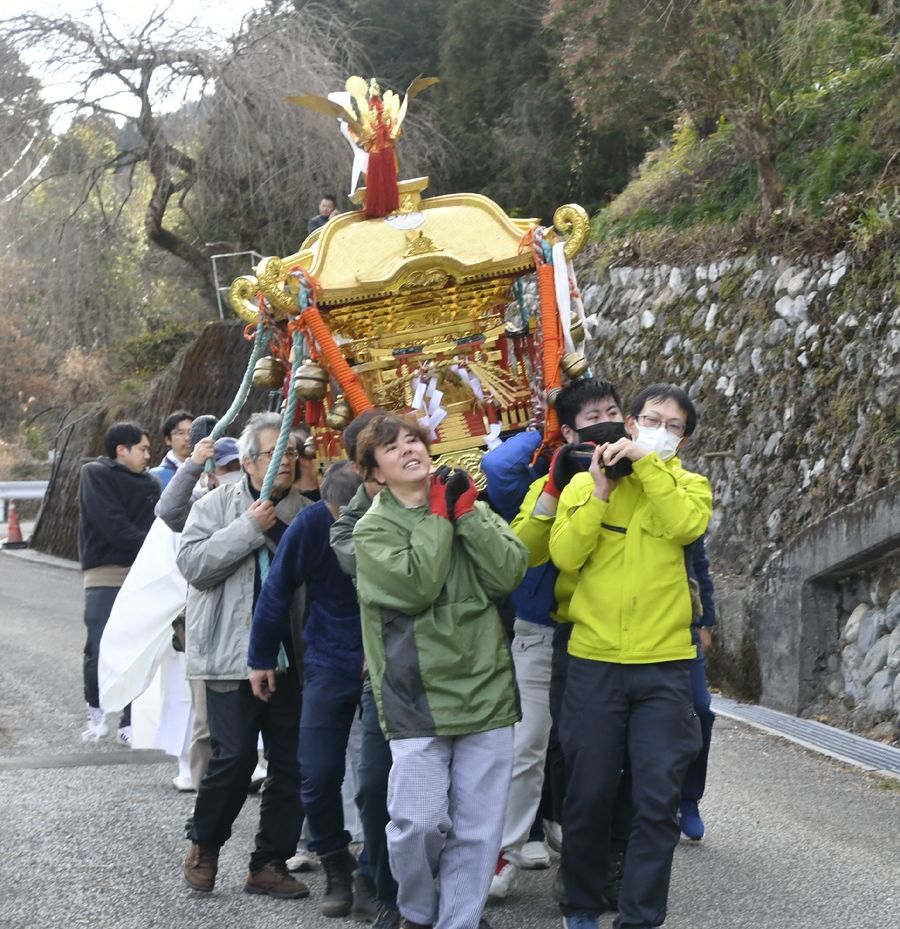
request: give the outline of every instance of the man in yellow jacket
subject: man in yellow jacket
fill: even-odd
[[[674,385],[654,384],[637,394],[625,423],[628,436],[596,447],[589,471],[574,476],[561,495],[550,538],[550,556],[564,577],[578,576],[566,614],[574,626],[569,643],[569,665],[560,728],[568,780],[563,827],[564,838],[561,867],[567,902],[562,906],[566,929],[594,929],[605,904],[600,896],[609,870],[609,834],[617,787],[625,756],[630,760],[633,780],[634,817],[614,929],[651,929],[664,923],[673,852],[679,837],[677,812],[683,774],[702,743],[693,705],[689,669],[696,650],[691,638],[692,611],[685,562],[685,547],[705,532],[711,514],[712,496],[707,478],[684,470],[676,456],[696,427],[696,410],[685,392]]]

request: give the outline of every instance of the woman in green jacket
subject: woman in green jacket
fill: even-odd
[[[493,602],[517,587],[527,568],[527,551],[502,520],[477,499],[477,489],[466,471],[443,468],[433,473],[427,433],[416,423],[396,415],[375,416],[358,440],[356,461],[364,476],[386,486],[353,530],[364,647],[382,727],[390,742],[393,760],[388,789],[388,843],[392,870],[399,884],[398,903],[405,929],[476,929],[484,906],[499,848],[513,756],[513,726],[520,714],[507,641]]]

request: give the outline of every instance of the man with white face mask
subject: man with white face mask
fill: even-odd
[[[675,455],[696,428],[696,410],[684,391],[673,385],[655,384],[639,392],[625,421],[627,436],[597,446],[588,472],[575,475],[562,492],[550,538],[550,556],[561,572],[578,577],[567,611],[573,626],[560,730],[568,781],[564,812],[561,872],[565,889],[564,922],[567,929],[596,929],[604,904],[601,894],[609,871],[609,833],[619,777],[626,754],[632,770],[634,813],[614,929],[651,929],[664,923],[673,852],[679,837],[677,813],[683,774],[701,746],[700,731],[692,700],[690,668],[696,650],[691,637],[692,610],[683,549],[704,533],[711,513],[712,495],[707,479],[684,469]],[[624,461],[630,462],[632,472],[621,476]]]

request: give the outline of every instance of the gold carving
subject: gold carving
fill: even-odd
[[[420,231],[417,234],[409,233],[410,243],[404,253],[404,258],[415,257],[413,256],[443,251],[439,247],[434,244],[433,240]]]
[[[578,204],[571,203],[559,207],[554,214],[553,221],[555,230],[565,238],[565,254],[567,259],[571,259],[581,251],[586,243],[590,232],[590,223],[586,211]]]
[[[259,291],[259,285],[255,276],[247,275],[236,278],[232,284],[229,294],[231,306],[235,313],[243,320],[248,323],[256,323],[258,318],[258,309],[255,301]]]
[[[400,292],[430,289],[439,289],[443,287],[449,279],[449,275],[445,272],[439,269],[411,271],[400,285]]]

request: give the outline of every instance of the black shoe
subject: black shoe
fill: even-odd
[[[321,913],[327,917],[343,917],[349,914],[353,905],[353,874],[356,867],[356,860],[347,847],[319,857],[325,872],[326,886],[321,905]]]
[[[379,905],[373,880],[369,875],[357,872],[353,878],[352,889],[353,902],[350,917],[354,921],[366,923],[372,923],[378,915]]]

